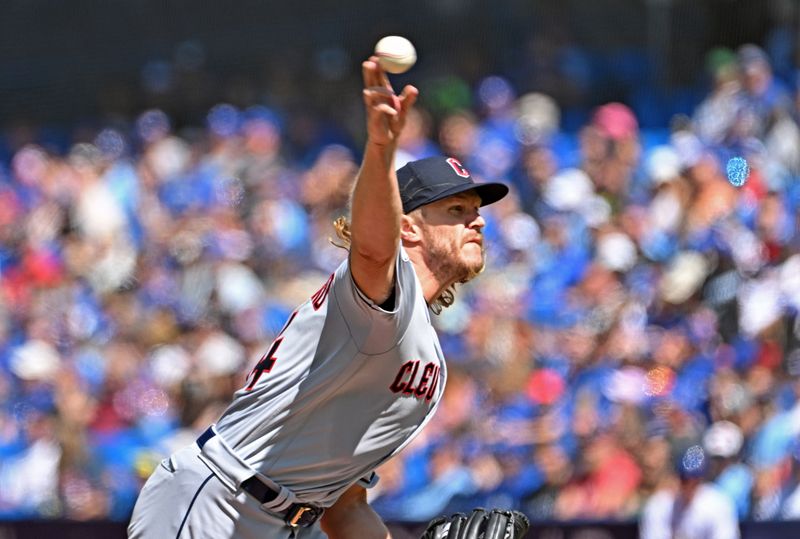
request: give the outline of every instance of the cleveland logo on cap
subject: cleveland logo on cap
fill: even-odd
[[[456,158],[450,157],[445,160],[453,169],[459,176],[466,178],[471,177],[469,172]]]
[[[421,206],[466,191],[475,191],[480,197],[483,205],[489,204],[498,200],[507,194],[509,188],[503,184],[494,182],[484,183],[478,183],[474,181],[469,172],[457,158],[436,156],[409,162],[396,171],[404,213],[408,213]]]

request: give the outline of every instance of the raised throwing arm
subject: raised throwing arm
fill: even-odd
[[[351,237],[350,264],[353,277],[359,288],[374,302],[381,303],[387,299],[390,294],[394,276],[394,263],[400,239],[400,223],[402,208],[395,171],[395,155],[399,136],[405,124],[407,113],[416,101],[418,90],[412,86],[406,86],[399,96],[395,94],[387,76],[374,56],[362,63],[362,70],[364,83],[363,96],[366,112],[367,140],[362,163],[356,179],[351,208]]]

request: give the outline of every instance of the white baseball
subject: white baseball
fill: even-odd
[[[379,40],[375,47],[375,55],[378,56],[380,65],[386,72],[394,74],[404,73],[415,64],[417,57],[415,48],[409,40],[400,36],[386,36]]]

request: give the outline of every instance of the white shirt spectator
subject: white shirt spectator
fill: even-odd
[[[725,495],[709,484],[701,484],[687,505],[682,505],[674,492],[664,490],[657,492],[647,501],[642,514],[640,525],[640,539],[738,539],[740,534],[734,503]]]
[[[781,517],[785,519],[792,520],[800,519],[800,484],[787,498],[784,502],[782,508]]]

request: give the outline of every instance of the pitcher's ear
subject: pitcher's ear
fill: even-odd
[[[415,219],[407,215],[401,215],[400,232],[401,240],[408,242],[417,242],[420,238],[420,228]]]

